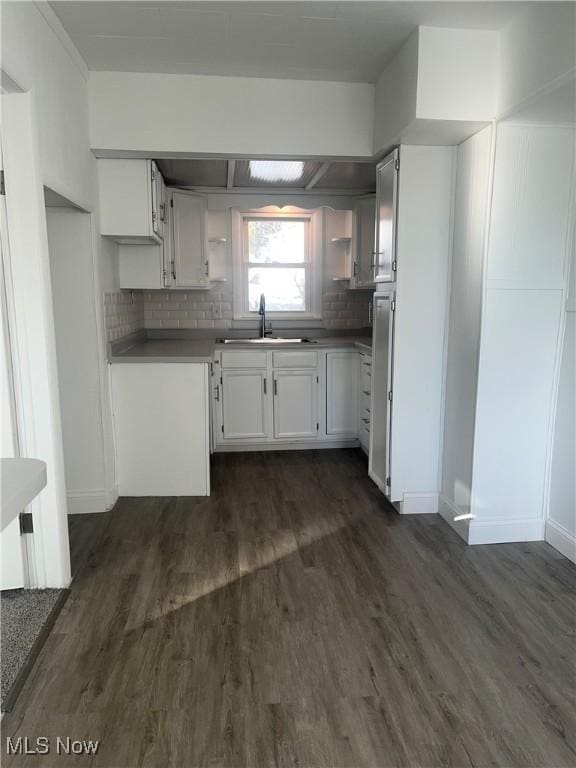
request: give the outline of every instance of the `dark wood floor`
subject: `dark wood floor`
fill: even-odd
[[[4,765],[84,765],[126,768],[130,766],[341,767],[532,766],[545,767],[576,766],[575,634],[576,568],[544,543],[467,548],[438,516],[398,517],[367,478],[364,459],[358,451],[337,451],[219,455],[213,460],[213,496],[208,499],[167,498],[122,499],[112,513],[72,526],[77,572],[70,596],[12,714],[3,719],[4,736],[96,738],[102,742],[96,757],[37,756],[4,758]]]

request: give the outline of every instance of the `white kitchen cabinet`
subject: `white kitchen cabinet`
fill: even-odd
[[[110,366],[118,487],[121,496],[205,496],[210,494],[209,471],[209,388],[208,365],[203,363],[115,363]]]
[[[367,371],[360,374],[363,379],[362,390],[370,385],[371,394],[369,470],[369,475],[384,494],[389,496],[391,468],[390,455],[390,435],[392,396],[392,361],[394,322],[394,296],[392,292],[382,293],[377,292],[374,297],[373,355],[370,361],[362,361],[361,366],[368,366]],[[365,375],[369,372],[370,376]]]
[[[375,197],[371,196],[357,201],[354,207],[352,231],[352,271],[350,282],[350,289],[369,289],[374,287],[374,277],[373,262],[375,227]]]
[[[326,352],[326,431],[328,435],[353,436],[358,435],[358,353],[353,351]]]
[[[213,381],[214,447],[216,451],[239,450],[278,450],[306,448],[344,447],[358,445],[358,352],[353,349],[313,349],[267,350],[249,348],[217,351],[213,367]],[[337,403],[327,419],[327,357],[334,354],[329,365],[332,380],[330,384],[328,398],[336,397]],[[327,432],[327,420],[331,426]]]
[[[208,254],[206,238],[206,220],[207,202],[204,196],[186,192],[173,190],[169,193],[170,201],[170,216],[172,228],[171,237],[172,258],[174,277],[174,287],[179,288],[206,289],[210,288]]]
[[[319,378],[315,370],[297,370],[275,369],[274,374],[274,437],[282,439],[304,438],[317,437],[319,427],[317,416]]]
[[[154,233],[163,239],[165,231],[167,218],[166,197],[166,192],[163,177],[153,160],[151,163],[151,181],[152,209],[153,213],[152,218]]]
[[[223,370],[221,376],[222,420],[221,431],[224,439],[239,440],[248,440],[268,438],[269,434],[268,426],[267,409],[268,384],[267,371],[253,368],[243,369],[232,368],[227,370]]]
[[[371,402],[372,382],[372,354],[367,352],[360,353],[359,368],[358,413],[358,433],[361,447],[368,456],[370,445],[371,423],[372,404]]]
[[[119,286],[123,289],[162,289],[166,287],[165,282],[164,243],[157,245],[120,245],[118,251],[118,264]]]
[[[98,172],[101,234],[109,237],[122,244],[160,243],[163,235],[163,220],[166,211],[160,207],[163,201],[163,180],[153,160],[135,159],[98,159]]]
[[[396,242],[398,191],[399,150],[394,150],[376,167],[376,212],[373,261],[374,269],[374,279],[376,283],[393,281],[395,277],[396,265]]]

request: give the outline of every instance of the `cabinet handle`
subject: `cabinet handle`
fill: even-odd
[[[215,390],[215,399],[218,403],[220,401],[219,386],[220,385],[216,385]]]
[[[164,203],[160,203],[160,219],[161,223],[166,221],[165,215],[166,209],[166,204]]]
[[[277,385],[278,383],[276,379],[274,379],[274,395],[277,395],[278,393],[278,387]]]
[[[205,265],[205,274],[207,278],[209,275],[209,264],[208,260],[206,260]]]
[[[265,377],[263,380],[263,391],[266,396],[267,393],[267,380]]]

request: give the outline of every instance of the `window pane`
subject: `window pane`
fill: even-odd
[[[248,233],[248,261],[258,263],[297,263],[305,261],[305,245],[306,221],[297,221],[266,219],[247,221]]]
[[[305,268],[267,268],[251,267],[248,271],[249,295],[249,311],[258,311],[260,295],[265,294],[267,311],[287,311],[302,312],[306,311],[306,292],[305,288],[306,274]]]

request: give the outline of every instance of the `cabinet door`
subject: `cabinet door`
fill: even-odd
[[[376,168],[376,209],[374,263],[374,282],[390,282],[394,280],[394,274],[396,267],[396,226],[398,178],[398,150],[395,150],[382,161]]]
[[[318,376],[316,370],[274,370],[274,438],[301,438],[316,437],[318,433],[317,406],[318,392]]]
[[[150,176],[151,190],[152,212],[152,228],[155,234],[162,238],[164,234],[164,186],[162,176],[157,167],[154,161],[150,161]]]
[[[190,193],[173,191],[171,199],[172,225],[173,232],[172,243],[174,257],[175,287],[208,287],[209,281],[205,229],[206,201],[204,197]]]
[[[334,435],[356,437],[358,433],[358,373],[359,367],[358,356],[357,352],[327,352],[327,367],[326,430],[328,435]]]
[[[351,288],[371,288],[374,284],[373,256],[374,250],[375,220],[375,197],[370,197],[357,202],[354,209],[352,249],[353,272],[350,285]]]
[[[244,370],[236,369],[222,372],[222,409],[223,427],[222,432],[224,439],[245,439],[264,438],[268,437],[267,421],[266,417],[267,381],[265,370]]]
[[[392,378],[393,313],[392,306],[393,295],[375,293],[374,301],[371,393],[371,419],[369,465],[369,475],[387,496],[390,492],[389,478],[391,473],[390,460],[390,441]]]

